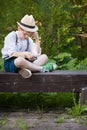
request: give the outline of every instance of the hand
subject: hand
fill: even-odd
[[[34,34],[36,42],[36,44],[39,44],[40,46],[41,40],[41,36],[40,38],[38,32],[35,32]]]
[[[35,59],[35,56],[32,54],[28,52],[25,52],[25,58],[32,61]]]
[[[39,39],[39,35],[38,32],[34,32],[34,36],[36,40]]]

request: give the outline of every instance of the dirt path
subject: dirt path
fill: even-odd
[[[87,130],[87,120],[85,119],[86,120],[70,118],[67,114],[64,113],[58,114],[58,112],[53,112],[53,111],[46,113],[42,114],[41,112],[41,114],[34,112],[25,112],[22,111],[18,112],[0,112],[0,130]]]

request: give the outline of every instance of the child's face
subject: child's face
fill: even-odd
[[[29,37],[33,38],[34,34],[34,32],[30,32],[26,31],[19,27],[18,28],[19,34],[22,39],[27,39]]]

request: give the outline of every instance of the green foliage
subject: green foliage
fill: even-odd
[[[80,61],[76,67],[77,70],[87,70],[87,58],[83,59],[85,60],[81,60],[81,63]]]
[[[15,121],[14,128],[20,128],[22,130],[27,130],[31,127],[30,126],[25,120],[22,113],[20,113],[20,118],[19,119]]]
[[[0,70],[4,70],[4,64],[2,59],[0,59]]]
[[[59,66],[58,69],[63,70],[76,70],[76,66],[78,62],[78,59],[76,58],[74,58],[70,55],[72,54],[66,53],[60,53],[60,54],[52,58],[56,60],[56,62],[58,65]]]
[[[55,109],[56,109],[60,107],[62,108],[63,106],[63,108],[67,106],[69,107],[73,105],[72,96],[71,96],[72,94],[70,93],[66,94],[68,93],[63,93],[63,91],[61,95],[61,93],[54,92],[56,93],[52,92],[54,93],[12,93],[14,94],[10,93],[0,93],[0,106],[5,107],[9,107],[14,109],[17,108],[27,108],[32,109],[30,108],[37,110],[38,108],[42,110],[43,109],[47,110],[51,108],[54,108],[55,105]]]
[[[57,119],[57,123],[63,123],[65,120],[65,118],[63,117],[61,117]]]
[[[86,49],[87,51],[86,39],[78,37],[74,34],[82,33],[86,33],[87,31],[86,27],[87,27],[86,23],[87,19],[86,6],[85,7],[86,3],[85,1],[80,1],[82,2],[76,1],[74,2],[71,0],[66,1],[66,0],[42,0],[28,0],[30,1],[24,0],[11,0],[13,1],[6,0],[2,0],[4,1],[0,1],[0,16],[1,20],[0,21],[1,33],[0,35],[1,35],[0,39],[1,39],[9,32],[13,30],[16,30],[17,25],[16,22],[21,20],[20,19],[26,14],[33,14],[35,18],[38,23],[40,36],[42,37],[42,43],[41,45],[44,53],[48,54],[49,56],[51,55],[55,55],[59,54],[60,51],[61,53],[66,51],[77,57],[86,57],[87,54]],[[2,45],[3,45],[3,40],[0,40]]]
[[[0,118],[0,127],[8,123],[8,118],[6,116],[1,120]]]
[[[80,60],[77,58],[71,57],[73,56],[69,53],[59,53],[61,54],[52,57],[51,55],[50,59],[53,59],[54,62],[58,64],[58,69],[61,70],[87,70],[87,58],[86,58],[82,60]]]
[[[78,36],[75,34],[83,33],[87,33],[87,17],[86,4],[87,4],[86,0],[78,1],[80,0],[74,0],[76,1],[70,0],[66,1],[66,0],[18,0],[2,0],[4,1],[0,1],[0,28],[0,49],[3,47],[4,39],[7,34],[11,31],[17,29],[17,23],[15,22],[20,21],[20,19],[26,14],[33,14],[36,20],[39,27],[39,31],[41,38],[42,45],[41,43],[41,45],[43,53],[46,53],[49,57],[49,61],[47,62],[54,62],[58,64],[58,69],[63,70],[87,70],[87,38]],[[5,94],[0,94],[0,104],[4,105],[24,107],[23,106],[29,107],[28,106],[38,107],[37,106],[41,107],[58,106],[62,106],[62,102],[65,103],[63,102],[67,99],[63,98],[67,96],[63,95],[63,97],[59,96],[62,94],[46,93],[36,93],[38,94],[30,93],[20,93],[16,94],[4,93]],[[3,61],[0,57],[0,69],[2,70],[4,69],[3,62]],[[72,100],[69,96],[69,101],[72,102]],[[0,56],[1,58],[1,54],[0,52]]]
[[[79,101],[77,104],[75,96],[73,93],[73,98],[74,106],[72,108],[68,109],[67,109],[69,113],[70,114],[75,117],[81,116],[81,114],[85,111],[87,111],[87,105],[81,105],[81,99],[80,101],[81,97],[81,96],[80,94]]]

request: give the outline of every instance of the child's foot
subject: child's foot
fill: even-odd
[[[49,63],[45,65],[44,65],[42,69],[42,72],[50,72],[56,70],[58,67],[58,65],[54,63]]]
[[[20,75],[24,78],[30,78],[32,75],[31,71],[28,69],[21,69],[19,72]]]

